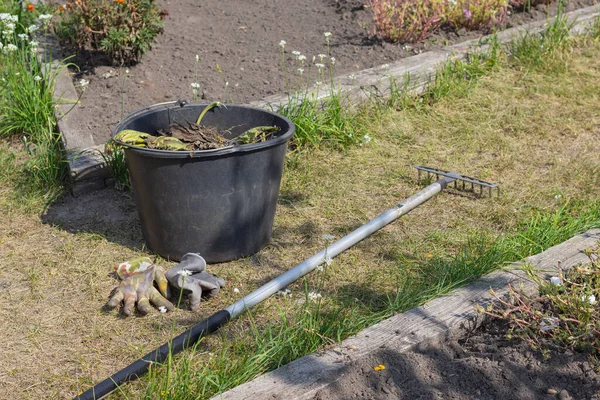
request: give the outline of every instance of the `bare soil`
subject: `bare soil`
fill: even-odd
[[[589,363],[586,354],[550,350],[550,358],[545,358],[522,340],[506,340],[506,325],[499,321],[487,321],[478,329],[460,338],[449,338],[439,341],[426,341],[409,352],[401,354],[382,347],[377,353],[349,365],[342,378],[317,393],[313,400],[348,399],[546,399],[600,399],[600,374],[594,366]],[[382,363],[386,368],[378,372],[373,368]]]
[[[201,99],[209,101],[218,100],[234,103],[245,103],[285,91],[285,77],[282,70],[280,40],[286,40],[285,53],[290,77],[298,75],[291,51],[298,50],[310,60],[315,55],[327,53],[323,32],[332,32],[331,55],[336,58],[335,74],[343,75],[384,64],[424,51],[478,37],[489,32],[456,32],[451,29],[443,29],[419,45],[409,46],[384,42],[372,36],[371,12],[361,0],[233,0],[225,2],[218,0],[191,1],[187,0],[169,0],[160,4],[170,12],[165,21],[164,33],[157,38],[152,48],[137,65],[129,67],[129,75],[123,85],[123,68],[111,66],[103,56],[92,52],[79,55],[74,61],[81,68],[74,76],[75,82],[84,77],[90,82],[82,98],[82,119],[78,123],[81,133],[90,132],[97,144],[105,143],[121,115],[121,91],[125,93],[125,113],[130,112],[151,104],[182,98],[193,99],[190,83],[199,82]],[[528,12],[512,14],[506,23],[507,27],[555,15],[556,5],[547,6],[542,4]],[[598,0],[576,0],[568,2],[568,10],[596,4]],[[197,78],[195,56],[199,55]]]

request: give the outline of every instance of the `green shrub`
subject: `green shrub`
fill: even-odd
[[[154,0],[69,0],[65,6],[61,6],[62,16],[54,29],[61,40],[79,49],[84,49],[88,48],[100,50],[107,54],[115,64],[130,64],[140,60],[143,54],[149,50],[154,39],[162,30],[162,16],[167,12],[159,10]]]

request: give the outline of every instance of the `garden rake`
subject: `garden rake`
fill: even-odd
[[[435,181],[423,189],[345,236],[334,242],[321,251],[292,268],[226,308],[217,312],[191,328],[95,386],[87,391],[77,396],[76,399],[94,400],[102,398],[116,389],[124,382],[134,380],[147,372],[150,365],[156,362],[161,363],[168,359],[169,354],[175,354],[195,344],[203,337],[213,333],[243,312],[252,308],[269,297],[288,286],[294,282],[385,226],[421,205],[451,185],[458,190],[463,190],[471,193],[478,197],[482,197],[486,194],[492,197],[494,189],[499,197],[500,191],[497,185],[453,172],[420,166],[416,166],[419,182],[425,172],[430,183],[436,177]]]

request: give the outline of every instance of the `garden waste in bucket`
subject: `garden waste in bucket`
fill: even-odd
[[[208,263],[221,262],[250,255],[264,247],[270,240],[287,145],[294,132],[294,124],[283,116],[261,109],[238,105],[223,105],[208,112],[202,120],[202,125],[215,127],[224,137],[231,139],[256,126],[276,126],[281,129],[270,139],[259,143],[227,146],[219,149],[198,151],[174,151],[143,148],[117,142],[124,148],[131,184],[144,238],[150,250],[166,258],[178,260],[188,252],[200,253]],[[115,128],[113,136],[123,130],[129,129],[155,135],[158,130],[165,130],[173,123],[184,124],[195,120],[207,104],[182,105],[171,103],[147,107],[124,118]]]

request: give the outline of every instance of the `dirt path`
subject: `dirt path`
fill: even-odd
[[[280,40],[288,42],[285,48],[290,86],[298,85],[300,81],[292,51],[296,50],[306,55],[309,62],[315,55],[327,53],[323,32],[332,32],[331,55],[336,58],[335,75],[342,75],[391,62],[418,52],[480,36],[483,32],[464,33],[460,36],[453,32],[443,32],[433,36],[420,46],[413,48],[376,41],[370,38],[371,14],[362,0],[233,0],[229,1],[207,0],[200,2],[185,0],[162,1],[161,7],[168,9],[164,33],[157,38],[151,51],[146,54],[138,65],[129,68],[130,73],[123,86],[123,69],[109,65],[101,56],[88,54],[75,59],[82,71],[74,76],[76,80],[84,78],[90,81],[82,100],[83,119],[78,123],[78,130],[84,133],[90,132],[98,144],[104,143],[110,136],[110,130],[121,117],[121,89],[125,92],[125,113],[129,112],[150,104],[182,98],[192,99],[190,83],[198,81],[203,99],[245,103],[285,91],[285,79],[282,70]],[[527,13],[513,15],[508,25],[544,18],[553,10],[543,5]],[[597,0],[577,0],[569,3],[569,9],[595,4]],[[198,79],[195,75],[195,55],[199,55]],[[217,64],[222,72],[217,72]]]
[[[546,359],[538,352],[532,351],[528,344],[521,341],[509,341],[505,339],[505,326],[499,323],[489,323],[464,338],[450,338],[440,342],[424,342],[412,351],[401,354],[383,347],[374,354],[348,366],[341,379],[317,393],[314,400],[351,399],[492,399],[600,399],[600,374],[588,363],[585,355],[571,352],[563,353],[551,352],[551,359]],[[376,372],[373,367],[382,363],[386,368]]]

